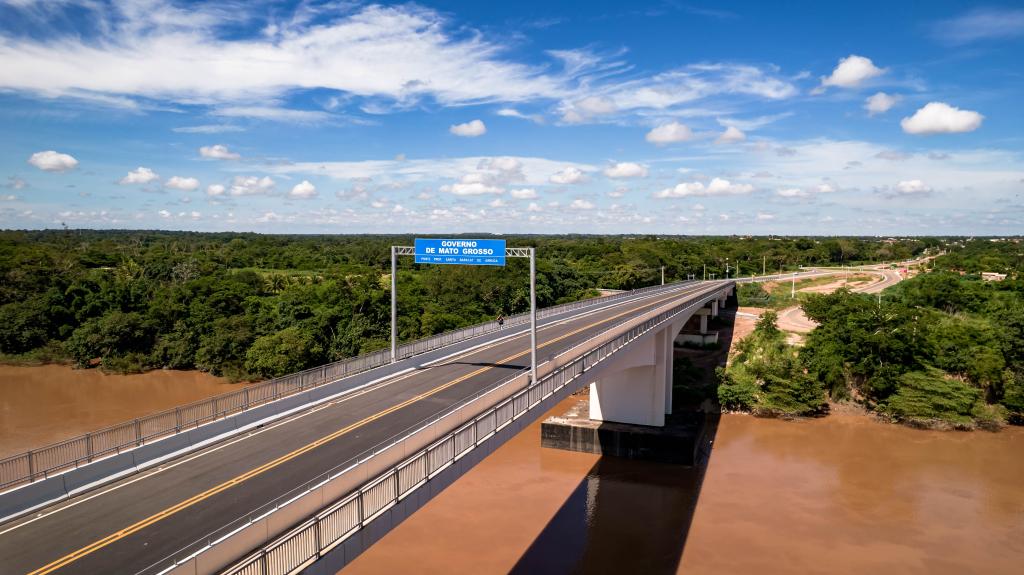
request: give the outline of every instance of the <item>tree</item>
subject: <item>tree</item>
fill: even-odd
[[[266,377],[273,377],[299,371],[322,361],[323,350],[314,337],[297,326],[292,326],[271,335],[263,336],[255,340],[246,354],[245,368],[251,373]]]

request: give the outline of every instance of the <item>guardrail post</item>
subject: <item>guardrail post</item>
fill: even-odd
[[[176,432],[180,432],[182,429],[182,420],[181,411],[180,407],[175,407],[175,426]]]
[[[33,459],[34,452],[30,449],[27,453],[28,458],[29,478],[30,482],[34,480],[35,472],[35,467]]]
[[[91,439],[93,434],[90,432],[85,434],[86,445],[87,447],[87,459],[90,463],[93,459],[93,447]]]
[[[139,419],[134,419],[134,426],[136,437],[136,446],[141,445],[142,441],[141,427]]]
[[[321,532],[320,522],[321,520],[318,516],[314,515],[314,533],[316,544],[316,556],[319,557],[321,556],[322,547]]]

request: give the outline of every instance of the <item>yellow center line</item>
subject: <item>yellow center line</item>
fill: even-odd
[[[512,355],[441,385],[347,426],[291,452],[275,459],[159,512],[128,527],[124,528],[29,573],[29,575],[45,575],[63,567],[106,546],[135,533],[157,522],[287,462],[356,429],[480,374],[502,364],[529,354],[530,349]],[[631,309],[587,325],[541,343],[538,348],[552,344],[602,324],[637,311],[636,309]],[[655,300],[653,305],[691,293],[690,291],[674,293],[670,296]]]

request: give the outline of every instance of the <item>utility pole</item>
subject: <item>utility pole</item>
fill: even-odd
[[[795,299],[795,281],[797,273],[798,272],[793,272],[792,277],[791,295],[791,299]]]
[[[537,378],[537,368],[536,353],[537,349],[536,338],[536,320],[537,316],[536,309],[536,276],[535,253],[535,248],[529,248],[530,266],[530,291],[531,309],[530,313],[531,331],[531,382],[536,384]]]
[[[661,266],[661,285],[664,286],[665,284],[665,266]]]
[[[763,268],[762,275],[766,275],[766,256],[763,256]]]
[[[707,279],[706,263],[704,264],[703,265],[703,281],[706,281]]]
[[[726,262],[725,279],[727,280],[729,276],[729,258],[726,258]]]
[[[396,246],[391,246],[391,343],[391,362],[394,363],[398,360],[396,356],[397,340],[397,280],[396,282],[397,269]]]

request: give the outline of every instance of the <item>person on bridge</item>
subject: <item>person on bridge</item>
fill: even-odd
[[[503,328],[504,321],[504,317],[500,312],[496,319],[497,322],[500,330]]]

